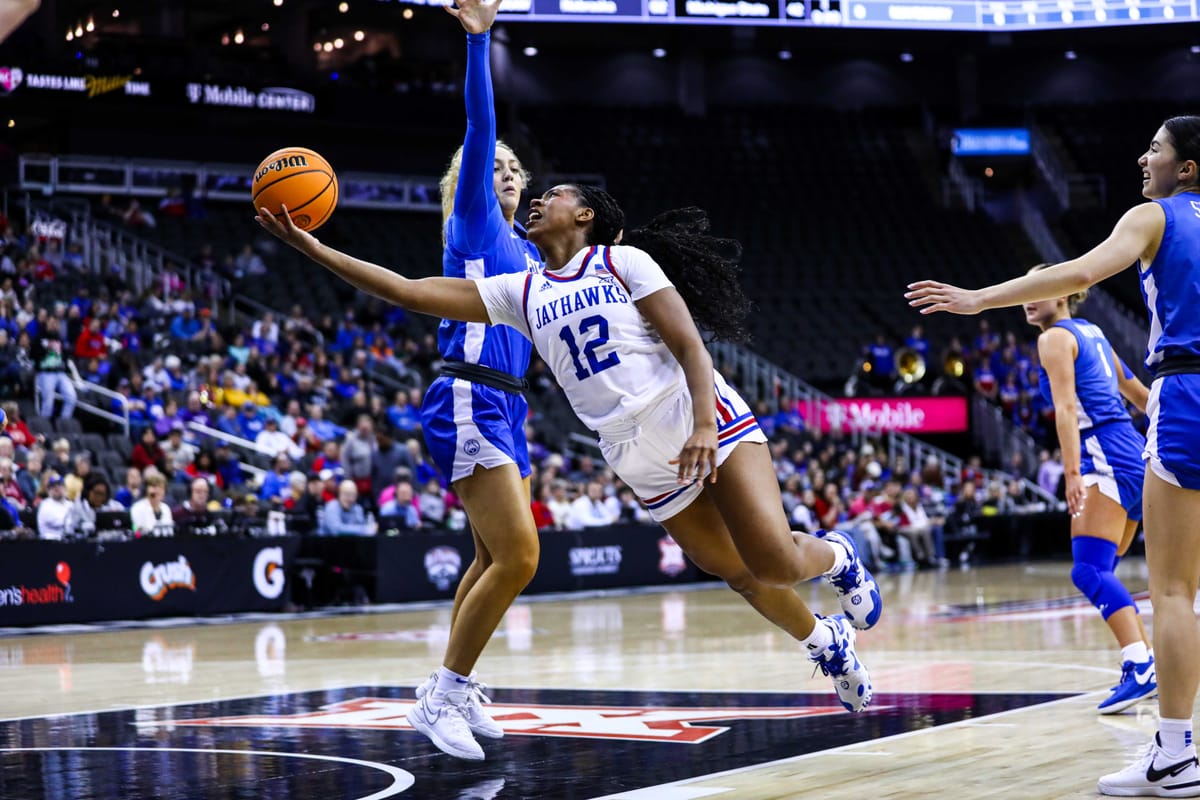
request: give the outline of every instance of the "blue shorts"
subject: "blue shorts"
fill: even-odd
[[[1155,475],[1173,485],[1190,490],[1200,490],[1200,458],[1196,457],[1200,449],[1200,374],[1178,374],[1155,379],[1151,386],[1147,407],[1149,424],[1143,457]]]
[[[1116,421],[1081,431],[1081,473],[1085,486],[1098,486],[1101,493],[1123,507],[1129,519],[1138,521],[1142,520],[1142,501],[1144,470],[1142,455],[1146,442],[1128,421]]]
[[[492,468],[506,464],[516,464],[522,478],[529,476],[531,471],[524,428],[529,407],[524,396],[450,377],[438,377],[425,394],[421,410],[422,429],[431,458],[451,484],[472,474],[476,466]]]

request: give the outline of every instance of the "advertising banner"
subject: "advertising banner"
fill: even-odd
[[[857,431],[880,432],[893,431],[909,433],[960,433],[966,431],[969,425],[967,398],[963,397],[904,397],[900,398],[842,398],[819,403],[820,429],[823,433],[836,432],[846,433]]]
[[[172,537],[125,542],[75,543],[15,541],[0,544],[0,627],[170,616],[184,616],[282,609],[288,598],[287,580],[299,546],[297,538],[233,539],[225,537]]]

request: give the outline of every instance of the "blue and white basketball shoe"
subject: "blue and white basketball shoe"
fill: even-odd
[[[844,566],[839,572],[826,578],[837,593],[843,612],[851,624],[858,629],[866,630],[872,628],[879,620],[882,609],[882,602],[876,581],[859,557],[851,536],[835,530],[821,530],[814,534],[818,538],[840,545],[846,550],[847,558]]]
[[[833,634],[833,642],[824,649],[809,653],[809,657],[825,675],[833,679],[835,690],[841,703],[846,710],[852,712],[862,712],[870,703],[873,693],[868,669],[858,660],[854,647],[856,632],[844,616],[822,617],[818,615],[816,624],[828,626]]]
[[[1156,673],[1153,656],[1146,662],[1140,663],[1125,661],[1122,667],[1121,681],[1111,691],[1111,695],[1098,705],[1098,712],[1105,715],[1119,713],[1142,700],[1151,698],[1157,695]]]

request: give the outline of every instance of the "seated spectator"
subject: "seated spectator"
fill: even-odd
[[[615,497],[617,508],[617,523],[631,525],[652,525],[656,524],[646,508],[637,498],[632,488],[622,485],[618,490]]]
[[[176,531],[181,534],[202,535],[215,535],[226,532],[224,522],[212,513],[221,507],[210,500],[211,486],[205,478],[196,478],[191,481],[189,496],[182,504],[171,510]]]
[[[290,399],[287,403],[285,413],[279,418],[279,430],[291,438],[294,442],[296,437],[298,426],[298,420],[303,419],[301,408],[299,401],[295,399]],[[297,459],[300,456],[292,456]]]
[[[265,429],[265,418],[258,413],[258,405],[251,400],[247,400],[241,404],[241,411],[237,420],[240,430],[239,436],[250,441],[255,441],[259,433]]]
[[[47,540],[63,540],[65,533],[67,516],[71,507],[65,496],[65,485],[63,480],[60,476],[54,475],[47,480],[47,496],[38,504],[37,515],[37,530],[39,538]]]
[[[104,335],[101,329],[102,320],[97,317],[92,317],[87,322],[86,326],[77,339],[74,346],[74,354],[76,358],[85,359],[107,359],[108,350]]]
[[[24,497],[37,497],[42,493],[43,483],[48,476],[43,467],[44,452],[39,447],[28,453],[25,467],[16,472],[16,479]]]
[[[425,527],[441,528],[445,524],[447,512],[447,505],[446,492],[438,480],[429,480],[424,484],[419,497],[419,516],[422,523]]]
[[[616,522],[617,517],[605,501],[603,484],[597,480],[592,480],[587,483],[585,494],[577,498],[571,505],[565,527],[570,530],[578,530],[589,527],[600,527],[612,525]]]
[[[322,497],[324,484],[318,476],[308,477],[299,471],[289,474],[289,495],[284,501],[283,505],[290,528],[302,533],[310,533],[318,529],[319,517],[325,503]]]
[[[139,470],[143,470],[148,466],[154,465],[158,471],[165,474],[167,470],[165,454],[152,427],[148,427],[143,430],[138,444],[133,448],[130,458],[131,465]]]
[[[341,459],[341,445],[336,441],[331,440],[323,443],[321,455],[316,458],[312,465],[313,471],[319,472],[330,470],[339,474],[339,481],[344,475],[344,469]]]
[[[40,437],[33,434],[28,427],[21,414],[19,406],[16,402],[8,401],[1,405],[7,419],[2,433],[9,438],[18,452],[31,449],[40,442],[44,441],[44,437]]]
[[[124,507],[110,498],[110,488],[108,483],[102,476],[93,476],[91,480],[83,486],[80,495],[72,504],[66,520],[66,535],[71,538],[93,537],[98,532],[96,528],[96,514],[101,511],[124,511]]]
[[[115,499],[121,505],[126,508],[131,507],[133,503],[142,498],[144,486],[141,470],[135,467],[130,467],[126,472],[125,484],[117,491]]]
[[[329,421],[324,418],[324,407],[319,404],[310,404],[307,420],[307,426],[313,437],[321,443],[340,438],[347,433],[346,429]]]
[[[195,459],[188,466],[185,472],[189,479],[204,478],[219,489],[223,489],[225,485],[224,477],[218,470],[213,452],[208,449],[202,449],[197,454]]]
[[[397,469],[406,468],[411,476],[416,467],[408,448],[395,440],[391,426],[385,422],[377,427],[375,439],[375,446],[371,455],[371,496],[378,497],[394,481]]]
[[[236,455],[228,445],[222,443],[217,446],[213,459],[219,479],[217,485],[228,491],[234,487],[240,486],[245,482],[241,469],[240,463]]]
[[[937,527],[936,536],[934,522],[928,515],[913,488],[909,488],[903,491],[898,506],[899,519],[896,532],[908,540],[914,556],[918,562],[926,566],[938,566],[944,562],[944,552],[938,543],[942,540],[940,523]]]
[[[554,526],[560,530],[566,529],[571,510],[572,499],[568,495],[568,482],[564,479],[556,479],[551,484],[550,498],[547,503],[554,520]]]
[[[366,536],[375,535],[374,526],[368,522],[364,509],[358,502],[358,492],[355,483],[349,480],[343,480],[338,486],[337,498],[326,503],[321,515],[319,532],[323,535],[345,535]]]
[[[535,526],[539,531],[555,529],[555,520],[548,503],[552,488],[550,483],[543,482],[538,485],[538,490],[531,500],[531,512],[535,522]]]
[[[403,520],[402,529],[416,529],[421,527],[421,515],[414,503],[414,494],[412,484],[404,481],[396,483],[392,498],[380,508],[380,516],[395,519]],[[394,520],[389,527],[396,527]]]
[[[286,453],[278,453],[273,460],[272,469],[264,475],[258,494],[259,498],[272,508],[281,507],[289,493],[290,481],[291,461]]]
[[[407,390],[398,390],[395,395],[393,404],[387,408],[386,415],[389,422],[395,429],[408,433],[414,432],[420,428],[419,412],[410,405]]]
[[[33,497],[26,497],[15,477],[16,466],[11,458],[5,457],[0,457],[0,495],[6,498],[19,510],[24,510],[32,501]]]
[[[184,440],[182,423],[174,422],[169,431],[167,441],[162,447],[167,468],[166,475],[170,480],[181,480],[185,478],[187,469],[193,462],[198,452],[198,448]]]
[[[812,487],[802,490],[800,501],[794,508],[791,515],[792,529],[815,534],[821,527],[815,511],[816,497]]]
[[[134,503],[130,509],[132,528],[135,536],[173,536],[175,531],[173,517],[170,507],[164,502],[167,481],[162,474],[153,474],[145,479],[145,497]]]
[[[254,440],[257,447],[267,455],[272,458],[281,453],[293,459],[300,459],[304,454],[304,449],[298,445],[285,433],[279,429],[279,422],[273,417],[266,417],[263,421],[263,427]]]

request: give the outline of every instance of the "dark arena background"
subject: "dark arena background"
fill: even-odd
[[[621,201],[631,228],[670,208],[704,207],[717,234],[741,241],[740,282],[753,304],[747,344],[708,343],[714,364],[752,407],[769,445],[785,509],[796,531],[838,525],[868,544],[885,606],[881,624],[856,639],[876,692],[867,712],[849,715],[797,644],[689,559],[617,478],[537,356],[529,370],[527,435],[541,558],[531,584],[505,615],[477,666],[505,738],[483,741],[483,762],[445,756],[405,719],[446,648],[454,593],[475,552],[466,513],[427,451],[417,410],[440,365],[436,320],[401,311],[354,289],[262,232],[249,201],[257,164],[281,147],[311,148],[337,172],[338,200],[318,239],[411,278],[441,274],[441,176],[464,134],[464,32],[435,0],[0,0],[0,186],[0,399],[6,417],[0,452],[0,796],[4,800],[223,798],[554,798],[656,800],[860,797],[1094,798],[1097,777],[1134,757],[1158,724],[1154,702],[1097,717],[1122,668],[1110,632],[1074,584],[1054,408],[1038,392],[1036,331],[1019,310],[921,317],[903,298],[907,283],[931,277],[974,288],[1080,254],[1103,240],[1124,211],[1141,201],[1141,156],[1164,118],[1200,112],[1200,11],[1171,0],[505,0],[490,39],[497,131],[533,176],[516,218],[526,220],[529,199],[562,182],[596,183]],[[1148,324],[1134,269],[1097,286],[1081,309],[1143,381]],[[349,478],[364,521],[356,535],[332,535],[320,516]],[[1153,629],[1141,534],[1117,570]],[[163,474],[170,521],[142,525],[136,508],[151,470]],[[820,614],[839,611],[820,580],[796,590]],[[589,484],[600,485],[606,518],[582,520]],[[935,551],[913,552],[911,532],[925,525]],[[58,338],[64,360],[47,370],[45,339]]]

